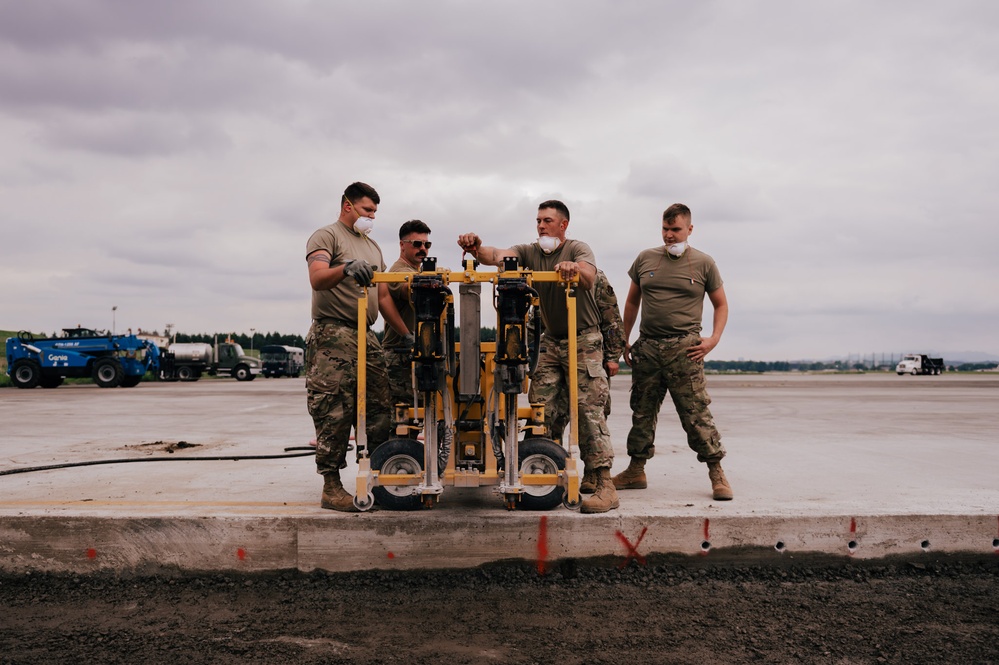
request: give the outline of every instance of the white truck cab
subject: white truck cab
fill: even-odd
[[[924,354],[905,354],[895,368],[898,375],[908,374],[915,375],[938,375],[942,373],[944,367],[942,358],[931,358]]]

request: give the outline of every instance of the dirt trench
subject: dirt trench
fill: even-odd
[[[649,663],[982,663],[999,661],[999,557],[925,562],[801,562],[779,567],[710,566],[694,562],[649,561],[646,566],[563,562],[541,574],[529,564],[509,564],[473,570],[339,574],[287,572],[251,575],[69,576],[34,574],[0,576],[0,663],[393,663],[420,664],[501,663],[632,664]]]

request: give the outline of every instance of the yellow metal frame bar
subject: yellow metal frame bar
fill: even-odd
[[[473,261],[467,260],[463,270],[437,269],[436,273],[446,285],[482,283],[497,284],[500,279],[524,278],[529,285],[546,282],[566,283],[569,330],[569,362],[570,434],[565,469],[558,474],[530,474],[520,477],[521,484],[529,486],[561,485],[566,487],[566,502],[572,506],[580,502],[579,481],[576,459],[578,452],[578,388],[576,302],[572,289],[578,282],[578,277],[566,281],[556,271],[481,271],[475,269]],[[368,497],[373,483],[366,434],[366,326],[367,290],[358,300],[358,360],[356,441],[359,458],[359,466],[356,493],[358,497]],[[409,474],[378,474],[377,484],[388,486],[418,485],[423,477]],[[408,283],[415,274],[435,274],[431,273],[399,273],[375,272],[372,279],[373,284]],[[441,481],[453,481],[458,475],[453,466],[453,454],[447,468],[438,471]],[[483,480],[492,481],[500,478],[493,459],[484,472],[477,475]]]

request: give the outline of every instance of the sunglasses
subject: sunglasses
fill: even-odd
[[[425,248],[429,250],[431,247],[432,243],[431,241],[411,240],[404,240],[401,242],[406,242],[411,244],[416,249],[420,249]]]

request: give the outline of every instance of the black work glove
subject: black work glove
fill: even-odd
[[[343,270],[345,275],[353,278],[360,286],[371,286],[374,274],[374,270],[372,266],[364,261],[359,259],[354,259],[345,263]]]

